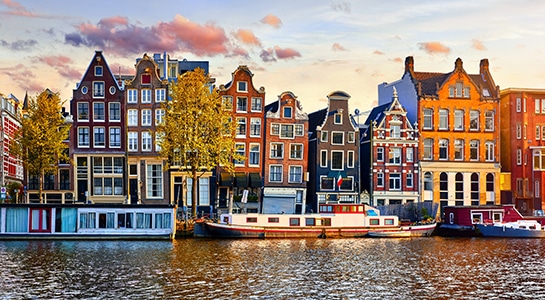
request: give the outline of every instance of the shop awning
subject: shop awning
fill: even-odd
[[[256,188],[262,187],[261,186],[261,177],[259,173],[249,173],[249,187]]]
[[[220,175],[220,179],[219,186],[228,187],[232,187],[233,185],[233,176],[229,173],[225,172],[221,172]]]
[[[247,178],[246,173],[242,172],[236,172],[235,175],[235,186],[240,188],[244,188],[248,187],[248,182]]]

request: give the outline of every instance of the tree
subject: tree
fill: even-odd
[[[198,179],[206,172],[220,166],[231,173],[234,169],[233,160],[245,160],[236,151],[234,139],[237,124],[233,120],[231,110],[223,106],[222,98],[215,89],[210,88],[210,78],[202,69],[198,68],[194,71],[183,73],[176,82],[171,82],[169,89],[170,100],[164,104],[165,114],[163,121],[156,129],[159,137],[160,154],[166,158],[166,168],[178,167],[192,178],[192,208],[191,213],[194,218],[197,214]]]
[[[67,153],[68,145],[64,142],[68,137],[71,124],[66,123],[65,119],[61,112],[63,104],[60,99],[59,94],[46,89],[35,98],[29,98],[28,107],[22,118],[21,127],[16,133],[15,143],[14,147],[10,147],[10,151],[16,156],[22,159],[24,168],[29,176],[37,176],[39,179],[39,195],[40,203],[42,203],[43,182],[45,174],[53,174],[57,173],[59,161],[70,161]]]

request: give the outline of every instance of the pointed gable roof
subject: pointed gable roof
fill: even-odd
[[[105,71],[104,70],[104,75],[108,74],[113,80],[118,90],[122,90],[122,87],[111,70],[105,58],[100,50],[95,50],[95,54],[91,60],[85,72],[83,73],[82,78],[79,82],[75,90],[78,90],[80,86],[81,86],[87,75],[91,70],[92,67],[99,64],[102,65],[101,61],[103,61],[103,64],[106,68],[107,72]]]

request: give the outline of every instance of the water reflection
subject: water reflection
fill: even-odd
[[[84,241],[57,242],[53,241],[0,242],[0,287],[0,298],[17,299],[29,298],[44,299],[111,299],[115,298],[158,299],[358,299],[516,299],[545,297],[545,281],[542,277],[541,266],[545,264],[541,240],[479,239],[448,239],[435,237],[411,239],[297,239],[275,240],[217,240],[185,239],[172,242]]]

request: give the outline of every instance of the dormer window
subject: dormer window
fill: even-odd
[[[238,83],[237,81],[237,91],[240,92],[247,92],[248,90],[247,86],[247,82],[243,81],[239,81]]]
[[[95,76],[103,76],[103,67],[101,66],[95,66]]]
[[[470,96],[470,87],[463,84],[463,82],[459,82],[454,85],[449,86],[449,97],[454,98],[469,98]]]
[[[283,117],[286,118],[292,118],[292,107],[284,107],[283,110]]]

